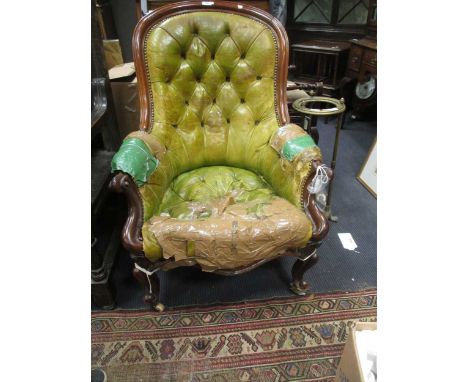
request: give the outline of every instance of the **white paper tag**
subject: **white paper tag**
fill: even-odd
[[[349,233],[338,233],[339,238],[344,248],[350,250],[354,251],[357,247],[357,245],[354,240],[351,234]]]

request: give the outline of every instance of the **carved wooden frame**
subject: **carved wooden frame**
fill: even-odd
[[[209,11],[233,13],[255,19],[267,25],[275,35],[277,44],[277,66],[275,90],[277,119],[281,126],[289,122],[287,99],[287,84],[289,49],[287,34],[280,22],[265,11],[248,5],[221,1],[212,2],[192,1],[184,1],[166,5],[148,14],[139,21],[135,29],[132,40],[136,73],[139,81],[140,119],[140,130],[149,131],[151,118],[149,86],[146,80],[146,73],[144,57],[144,40],[147,33],[155,23],[170,16],[195,11]],[[193,259],[186,259],[178,261],[168,259],[152,263],[144,256],[142,231],[144,211],[141,197],[137,186],[129,174],[119,172],[114,176],[109,186],[113,191],[125,194],[128,205],[128,216],[122,231],[122,241],[125,248],[129,251],[137,266],[134,270],[134,276],[146,286],[145,300],[158,310],[164,309],[163,305],[159,303],[159,280],[156,274],[157,269],[167,271],[171,269],[183,266],[199,266]],[[316,204],[315,197],[310,195],[307,189],[313,178],[317,168],[321,165],[321,161],[312,161],[310,174],[302,186],[302,200],[305,212],[312,224],[313,234],[305,249],[292,248],[272,258],[260,260],[250,265],[234,269],[220,269],[213,272],[224,275],[236,275],[250,271],[267,262],[282,256],[293,256],[299,259],[293,264],[292,272],[293,280],[291,284],[292,291],[301,295],[306,294],[308,287],[303,278],[304,273],[318,260],[317,249],[321,244],[329,229],[328,220]],[[138,268],[146,268],[146,274]],[[334,175],[329,171],[330,178]]]

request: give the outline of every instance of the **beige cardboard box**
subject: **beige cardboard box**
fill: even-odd
[[[109,70],[110,83],[113,97],[116,117],[121,139],[124,139],[130,132],[138,130],[139,126],[139,109],[138,86],[135,75],[135,71],[133,63],[125,63],[127,64],[117,65]]]
[[[110,81],[117,82],[125,82],[132,81],[135,77],[135,69],[133,61],[128,63],[125,63],[116,65],[110,69],[108,71]]]
[[[118,39],[113,40],[103,40],[104,51],[104,55],[106,64],[106,67],[108,70],[114,67],[114,66],[123,64],[123,58],[121,49],[120,44]]]
[[[135,80],[131,82],[111,82],[111,86],[114,102],[115,111],[120,135],[123,140],[130,132],[138,130],[139,126],[139,119],[140,115],[139,108],[138,89],[138,85],[135,78]]]
[[[365,376],[363,375],[356,345],[356,338],[355,333],[356,331],[371,330],[377,330],[377,323],[373,322],[358,322],[355,327],[351,332],[345,345],[344,350],[337,369],[336,372],[335,382],[365,382]]]

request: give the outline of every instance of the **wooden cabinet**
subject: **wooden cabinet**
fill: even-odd
[[[301,81],[305,81],[309,83],[323,82],[323,94],[327,96],[335,97],[339,88],[339,84],[344,75],[346,67],[346,59],[350,44],[346,42],[315,40],[309,41],[292,45],[292,61],[296,68],[295,79]]]
[[[346,74],[346,76],[352,79],[356,79],[360,82],[364,82],[369,74],[377,77],[377,42],[368,38],[364,38],[359,40],[353,39],[350,41],[351,45]]]
[[[367,21],[367,33],[366,37],[359,39],[353,39],[349,41],[351,45],[346,70],[346,74],[340,84],[340,90],[341,94],[346,100],[347,104],[352,111],[352,117],[357,117],[366,109],[371,106],[375,106],[377,101],[377,4],[376,0],[369,0],[369,11]]]
[[[377,67],[377,54],[376,50],[373,50],[374,48],[370,49],[366,49],[364,50],[363,59],[364,63],[369,65],[372,66]]]
[[[341,84],[341,91],[353,112],[352,117],[357,117],[367,108],[376,104],[377,98],[377,44],[376,40],[367,37],[362,39],[354,39],[350,40],[351,45],[348,60],[346,72],[346,76]]]
[[[359,72],[360,64],[361,66],[362,54],[362,48],[358,46],[354,45],[350,48],[350,52],[348,60],[348,71],[350,70],[352,71]]]

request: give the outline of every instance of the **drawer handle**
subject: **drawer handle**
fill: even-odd
[[[353,64],[354,63],[357,63],[359,61],[359,57],[355,56],[353,56],[351,60]]]

